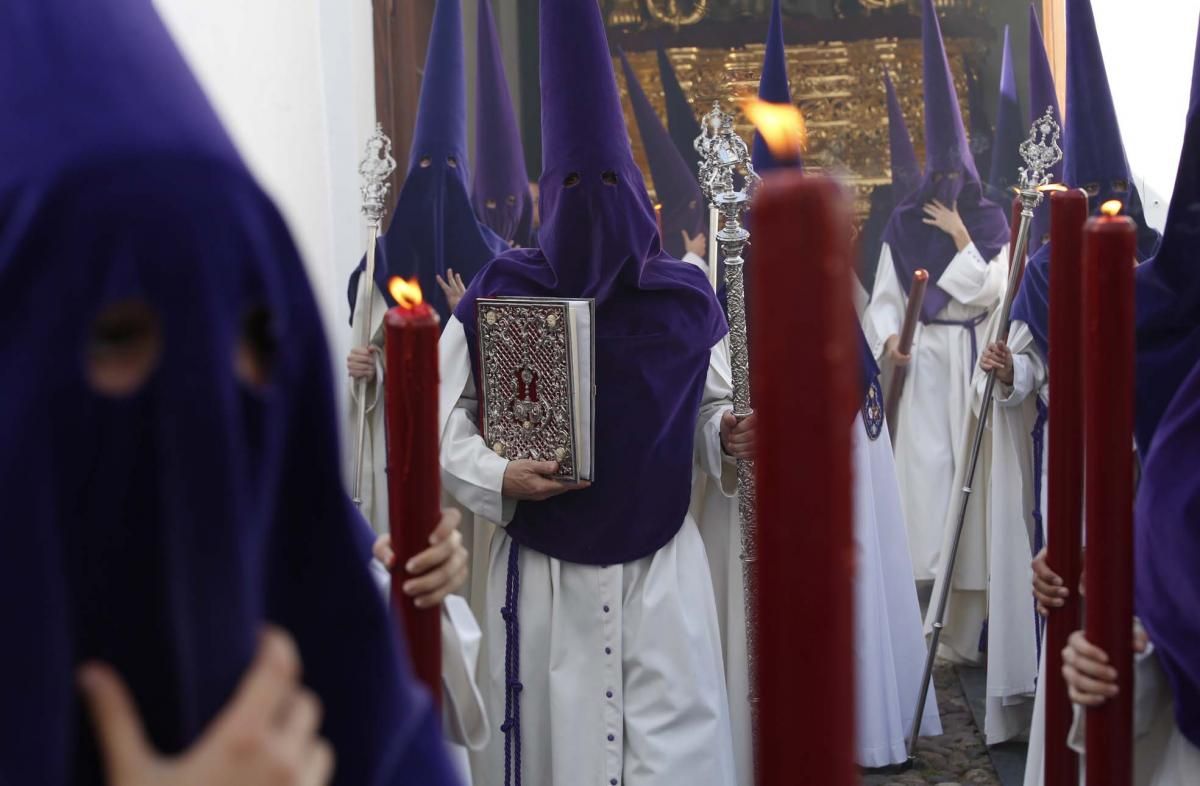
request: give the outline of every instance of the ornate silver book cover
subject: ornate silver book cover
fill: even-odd
[[[558,461],[558,478],[572,482],[591,479],[592,378],[593,350],[591,323],[592,301],[545,298],[481,298],[477,300],[481,389],[482,431],[485,440],[495,453],[511,460],[529,459]]]

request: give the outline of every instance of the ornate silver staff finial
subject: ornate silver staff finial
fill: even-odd
[[[367,141],[365,156],[359,167],[359,172],[363,179],[361,190],[363,201],[361,210],[370,225],[378,225],[383,217],[387,195],[390,188],[390,178],[396,168],[396,162],[392,155],[392,143],[389,137],[385,134],[381,123],[377,123],[375,131]]]
[[[694,141],[694,147],[700,155],[700,183],[705,196],[714,206],[718,205],[717,194],[737,194],[734,183],[734,174],[742,174],[746,184],[740,194],[749,199],[761,179],[754,170],[750,151],[744,140],[735,132],[732,116],[721,110],[719,102],[714,101],[712,110],[702,119],[702,134]]]
[[[1061,130],[1054,117],[1053,107],[1048,107],[1044,115],[1032,125],[1029,137],[1019,146],[1019,153],[1026,166],[1019,168],[1019,182],[1021,191],[1037,192],[1039,203],[1042,199],[1040,189],[1050,184],[1050,170],[1063,158],[1063,152],[1059,145]]]
[[[713,108],[702,120],[702,133],[693,144],[701,158],[700,179],[705,197],[721,216],[723,226],[709,242],[718,242],[724,259],[734,404],[734,415],[740,420],[751,415],[749,357],[742,252],[750,237],[742,222],[742,216],[760,179],[754,170],[748,146],[735,131],[732,116],[722,111],[719,104],[714,102]],[[745,598],[747,657],[750,673],[754,674],[757,624],[754,578],[756,515],[756,501],[753,459],[738,459],[737,466],[740,532]],[[752,678],[749,698],[752,728],[756,732],[757,699]],[[736,189],[735,174],[743,178],[742,189]]]

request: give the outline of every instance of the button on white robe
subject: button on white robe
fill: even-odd
[[[522,781],[529,784],[658,786],[664,784],[727,786],[735,782],[730,726],[715,602],[703,543],[690,514],[674,539],[656,553],[630,563],[602,567],[567,563],[523,547],[520,554],[521,589],[519,598],[522,761]],[[489,718],[497,725],[504,716],[505,627],[498,611],[504,603],[510,540],[501,528],[515,513],[515,503],[500,496],[506,460],[494,454],[478,435],[476,397],[463,325],[452,317],[441,339],[443,482],[448,493],[477,516],[500,526],[490,539],[482,625],[484,638],[479,678]],[[721,414],[731,406],[729,381],[713,361],[697,424],[697,442],[710,446],[700,463],[716,480],[728,482],[734,466],[720,455],[719,426]],[[496,727],[487,748],[472,760],[475,786],[503,784],[504,736]]]

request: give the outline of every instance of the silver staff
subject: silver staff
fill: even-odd
[[[693,144],[701,157],[700,178],[705,197],[722,216],[723,225],[716,237],[724,258],[735,418],[741,421],[751,415],[749,363],[742,252],[750,236],[740,220],[760,179],[754,171],[748,146],[734,131],[732,116],[721,111],[719,103],[714,102],[712,111],[704,117],[702,133]],[[757,712],[754,685],[756,618],[754,580],[756,509],[754,463],[752,459],[737,459],[740,531],[748,660],[752,725]],[[740,191],[735,186],[735,175],[744,179]]]
[[[376,247],[390,184],[389,180],[397,165],[392,155],[392,141],[384,134],[382,124],[377,123],[375,131],[367,141],[365,156],[358,169],[363,179],[361,194],[363,199],[362,212],[366,219],[369,234],[364,275],[360,276],[358,302],[355,314],[361,326],[361,346],[370,346],[371,339]],[[356,382],[359,403],[354,499],[355,506],[362,507],[363,474],[366,430],[367,426],[366,381],[361,379]]]
[[[1042,189],[1050,183],[1049,170],[1062,159],[1062,151],[1059,146],[1060,128],[1053,115],[1053,108],[1048,108],[1044,116],[1033,124],[1029,137],[1020,146],[1019,152],[1026,166],[1019,169],[1019,196],[1023,208],[1015,247],[1011,250],[1008,286],[1003,302],[997,333],[988,343],[1000,339],[1007,339],[1011,320],[1011,310],[1023,273],[1031,223],[1035,209],[1043,199]],[[964,527],[982,443],[991,409],[995,380],[995,370],[988,375],[960,498],[957,521],[932,624],[932,631],[909,746],[909,758],[915,757],[926,699],[930,684],[954,573],[958,549]]]

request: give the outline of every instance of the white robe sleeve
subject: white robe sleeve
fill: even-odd
[[[356,380],[351,380],[350,389],[351,400],[357,408],[361,389],[366,400],[368,413],[373,411],[381,398],[384,387],[385,368],[383,362],[384,333],[383,324],[387,306],[377,287],[372,287],[372,336],[370,344],[382,350],[375,356],[376,366],[376,376],[361,387]],[[355,347],[361,339],[358,325],[352,325],[355,335]]]
[[[441,426],[440,458],[443,487],[455,500],[476,515],[503,526],[511,521],[516,509],[516,501],[502,497],[503,476],[509,462],[490,449],[483,440],[478,427],[478,403],[464,328],[456,318],[451,317],[439,342],[440,370],[442,382],[439,407]]]
[[[732,375],[726,339],[722,339],[710,352],[710,362],[698,420],[697,431],[695,438],[697,462],[701,470],[719,483],[722,493],[727,497],[735,497],[737,490],[736,461],[724,452],[721,442],[720,425],[724,413],[732,409]]]
[[[1007,245],[991,263],[983,258],[972,242],[955,256],[935,284],[960,303],[987,308],[998,302],[1003,296],[1007,285],[1008,265]]]
[[[873,289],[870,300],[863,312],[862,320],[864,332],[873,354],[877,360],[882,357],[885,343],[890,336],[900,334],[907,305],[907,296],[899,281],[889,244],[884,243],[882,249]]]

